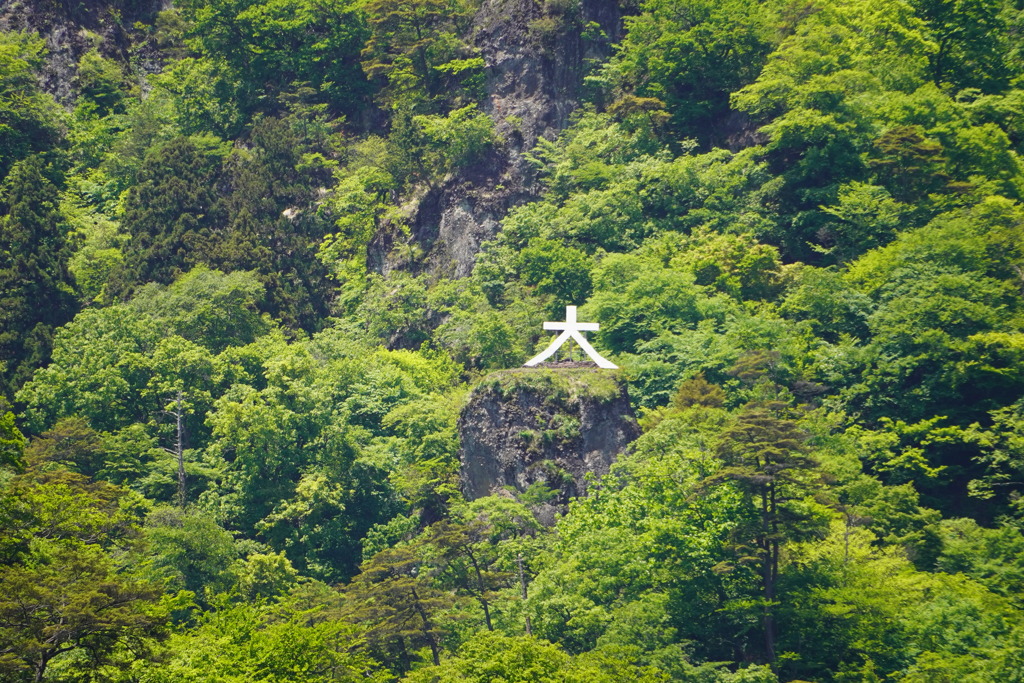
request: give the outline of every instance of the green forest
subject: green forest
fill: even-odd
[[[0,681],[91,683],[433,682],[1024,683],[1024,4],[1019,0],[174,0],[11,0],[0,14]],[[621,370],[593,372],[589,390],[545,367],[517,373],[563,394],[625,386],[642,434],[550,520],[537,512],[560,498],[556,479],[469,500],[460,482],[460,412],[482,383],[497,386],[552,340],[541,323],[561,319],[568,304],[601,327],[588,339]],[[581,427],[564,419],[534,437],[563,440]]]

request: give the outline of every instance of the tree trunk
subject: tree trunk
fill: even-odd
[[[440,666],[439,653],[439,648],[433,633],[431,624],[414,588],[411,593],[413,598],[416,610],[422,621],[422,631],[430,647],[432,654],[433,662],[435,666]]]
[[[486,592],[486,585],[483,579],[482,574],[477,561],[468,544],[466,546],[466,553],[474,569],[477,579],[479,595],[479,599],[484,613],[486,626],[489,631],[494,631],[489,611],[489,604],[485,596]]]
[[[521,594],[524,606],[525,624],[525,630],[527,635],[532,635],[532,627],[529,614],[526,609],[527,595],[527,586],[525,580],[523,568],[523,561],[521,553],[517,553],[518,576],[521,588]]]
[[[39,683],[44,680],[45,670],[48,663],[48,658],[45,656],[41,656],[35,666],[34,682]]]
[[[178,496],[178,506],[183,509],[186,507],[187,483],[183,457],[184,446],[183,401],[183,395],[181,390],[178,390],[176,398],[176,408],[174,414],[176,418],[176,432],[175,455],[177,460]]]
[[[775,596],[775,567],[777,563],[778,541],[772,537],[773,527],[772,521],[774,492],[773,485],[770,484],[761,491],[762,515],[762,532],[763,536],[760,543],[762,555],[762,586],[765,603],[763,617],[763,624],[765,643],[765,659],[768,664],[773,664],[775,660],[775,628],[773,611]]]

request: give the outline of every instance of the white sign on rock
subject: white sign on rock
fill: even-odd
[[[607,369],[619,369],[616,365],[601,356],[585,338],[580,332],[587,331],[596,331],[600,328],[598,323],[581,323],[576,321],[576,306],[566,306],[566,318],[564,322],[544,322],[543,326],[545,330],[559,330],[563,331],[543,352],[526,362],[524,367],[532,367],[544,361],[555,353],[571,337],[599,367]]]

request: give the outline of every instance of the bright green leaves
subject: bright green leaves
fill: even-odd
[[[79,106],[89,106],[95,116],[101,117],[114,113],[123,113],[127,87],[127,80],[119,65],[114,61],[103,58],[95,49],[84,54],[78,64],[77,83],[80,94]]]
[[[299,591],[282,605],[247,602],[223,605],[220,609],[207,613],[194,629],[174,634],[167,644],[166,659],[158,663],[140,663],[141,680],[151,683],[169,683],[188,679],[197,683],[264,683],[297,680],[319,683],[336,682],[355,683],[365,681],[381,682],[390,679],[377,663],[362,651],[363,637],[357,629],[329,614],[330,601],[306,599]]]
[[[250,273],[240,272],[228,274],[197,268],[177,280],[167,288],[152,284],[142,289],[129,305],[130,309],[139,314],[159,321],[164,330],[171,331],[216,353],[232,346],[245,346],[272,329],[272,323],[258,313],[257,306],[263,295],[263,287]]]
[[[841,669],[849,673],[843,680],[864,680],[865,671],[881,672],[904,669],[909,680],[929,680],[924,672],[941,670],[942,665],[965,674],[978,672],[979,668],[964,668],[967,651],[984,652],[981,679],[1006,677],[1016,664],[1016,644],[1021,637],[1020,622],[1008,603],[965,577],[914,571],[904,557],[871,546],[872,536],[863,530],[845,529],[836,524],[829,539],[819,544],[803,544],[792,549],[801,570],[796,578],[806,583],[816,601],[803,604],[790,613],[800,631],[791,634],[799,639],[801,633],[816,633],[822,641],[822,649],[843,662]],[[810,658],[795,663],[807,678],[815,677],[813,671],[832,667]]]
[[[646,619],[677,631],[670,641],[697,639],[702,655],[716,659],[729,619],[714,602],[748,590],[751,577],[741,572],[726,575],[712,569],[727,558],[726,537],[743,516],[738,495],[727,486],[694,496],[700,481],[718,468],[706,449],[717,427],[713,418],[707,421],[667,419],[635,443],[633,454],[618,464],[620,476],[594,488],[590,496],[573,504],[569,515],[558,524],[558,534],[550,554],[543,558],[540,572],[529,589],[534,632],[557,641],[572,653],[615,642],[615,636],[638,618],[631,604],[646,612]],[[649,643],[654,651],[666,644],[652,637],[650,641],[630,643],[641,647]],[[654,594],[664,593],[668,600],[657,599]]]
[[[478,110],[474,103],[452,111],[445,116],[419,115],[412,118],[412,125],[418,129],[423,141],[422,164],[432,169],[431,173],[443,178],[445,174],[477,160],[496,139],[493,122],[488,115]]]
[[[846,120],[847,114],[856,112],[857,99],[844,100],[842,96],[860,93],[881,82],[886,89],[902,91],[913,90],[921,81],[927,65],[926,56],[932,47],[922,32],[923,27],[905,3],[885,3],[878,0],[852,0],[819,8],[799,23],[794,33],[786,38],[769,58],[756,82],[738,91],[733,98],[738,108],[756,115],[764,115],[788,110],[836,108]]]
[[[454,657],[437,666],[417,670],[402,680],[412,683],[425,683],[432,681],[439,683],[487,683],[498,680],[510,683],[608,683],[625,680],[650,683],[668,680],[665,675],[650,668],[638,666],[626,659],[617,659],[613,656],[589,656],[571,657],[557,646],[531,636],[510,636],[494,633],[480,633],[465,643]]]
[[[6,32],[0,35],[0,151],[0,178],[5,178],[14,163],[32,153],[46,151],[58,141],[63,115],[54,99],[40,89],[36,71],[41,67],[44,44],[43,39],[28,33]]]
[[[561,239],[592,254],[598,247],[610,251],[635,250],[645,239],[664,231],[688,231],[705,225],[720,231],[761,233],[771,227],[765,206],[771,193],[761,189],[766,179],[764,167],[748,154],[735,155],[720,149],[703,155],[670,157],[656,144],[623,128],[604,115],[586,114],[555,143],[541,142],[531,155],[550,191],[543,200],[515,209],[506,217],[500,241],[521,248],[532,238]]]
[[[859,182],[854,182],[840,186],[836,203],[821,208],[831,217],[821,229],[822,252],[834,258],[838,263],[842,263],[877,246],[887,244],[903,226],[911,208],[898,203],[884,187]]]
[[[561,244],[552,240],[534,239],[519,254],[521,279],[526,285],[535,286],[538,294],[549,295],[553,298],[552,311],[559,311],[565,306],[585,301],[589,295],[592,287],[590,270],[592,266],[591,260],[581,251]]]
[[[786,179],[782,194],[786,213],[793,213],[792,228],[774,237],[795,257],[809,257],[804,243],[847,251],[819,212],[821,205],[834,205],[844,182],[867,182],[884,186],[897,201],[916,204],[911,217],[923,223],[943,208],[965,202],[966,193],[1019,195],[1020,166],[1002,130],[975,120],[964,105],[927,83],[928,57],[936,59],[940,49],[927,27],[905,4],[855,1],[828,6],[805,19],[771,56],[757,81],[733,94],[733,105],[761,119],[767,140],[765,150],[770,166]],[[879,225],[868,232],[884,232],[888,226]]]
[[[326,266],[344,290],[358,290],[367,271],[367,247],[377,231],[379,218],[387,209],[384,198],[388,189],[394,186],[395,180],[385,169],[373,166],[358,166],[353,164],[339,174],[330,202],[331,210],[338,216],[331,230],[320,245],[317,256]],[[382,147],[385,141],[377,139]],[[363,145],[369,147],[370,141]]]
[[[910,418],[938,414],[961,414],[960,423],[970,419],[970,409],[989,409],[1012,402],[1020,388],[1011,369],[1015,350],[1017,299],[1011,274],[1020,257],[1020,245],[1009,228],[1019,222],[1019,208],[1006,200],[991,198],[969,211],[945,214],[924,228],[903,233],[892,245],[869,253],[850,266],[849,281],[874,299],[874,311],[865,319],[871,335],[870,352],[876,366],[865,374],[866,384],[854,390],[878,410],[883,402],[898,401],[900,416]],[[899,398],[881,390],[881,384],[901,387]]]
[[[210,392],[220,376],[209,349],[249,343],[270,327],[252,308],[262,289],[250,276],[240,273],[227,276],[210,271],[197,271],[166,289],[153,284],[130,303],[102,309],[87,309],[57,336],[52,364],[39,373],[22,394],[29,405],[28,416],[43,428],[58,417],[72,415],[86,416],[97,430],[118,429],[135,421],[144,422],[164,406],[173,391]]]
[[[196,46],[213,61],[192,62],[190,67],[209,70],[221,77],[212,81],[213,91],[193,100],[200,104],[211,99],[235,104],[248,117],[260,111],[274,111],[281,107],[283,98],[303,88],[312,88],[315,100],[330,106],[335,112],[354,113],[367,89],[358,62],[358,55],[367,36],[367,28],[360,13],[350,4],[341,0],[305,0],[299,3],[276,0],[220,0],[216,2],[184,2],[184,15],[190,22]],[[200,80],[177,80],[185,86],[190,82],[200,89],[211,87]],[[190,65],[180,65],[177,69],[188,69]]]
[[[597,337],[607,348],[617,352],[634,350],[639,342],[650,340],[660,332],[683,329],[694,325],[703,317],[698,305],[703,293],[688,273],[668,268],[652,268],[652,263],[634,255],[609,255],[595,272],[596,292],[581,315],[585,318],[589,315],[602,322]]]
[[[227,505],[226,515],[236,527],[252,531],[257,522],[268,514],[276,501],[288,495],[294,486],[301,463],[296,457],[297,436],[295,430],[296,417],[291,411],[277,403],[270,403],[253,388],[243,385],[237,385],[217,401],[215,414],[209,418],[213,440],[213,455],[230,463],[223,486],[229,492],[221,506]]]
[[[189,590],[203,603],[215,593],[223,592],[230,586],[232,578],[228,569],[239,554],[231,534],[219,527],[212,518],[197,510],[185,511],[168,507],[161,507],[153,510],[148,516],[144,533],[154,557],[150,571],[157,577],[163,579],[168,590]]]
[[[492,119],[471,103],[444,116],[429,114],[412,114],[412,110],[403,110],[395,112],[391,133],[388,139],[390,146],[387,168],[402,187],[422,181],[433,187],[445,181],[448,174],[477,160],[497,140]]]
[[[220,510],[231,527],[259,537],[284,552],[299,570],[332,580],[353,574],[360,554],[358,543],[372,525],[383,521],[399,507],[385,478],[392,472],[395,488],[415,507],[443,508],[451,494],[455,453],[454,408],[442,403],[444,387],[453,384],[455,367],[441,357],[435,360],[407,351],[369,353],[328,363],[319,363],[304,345],[280,348],[265,362],[266,389],[238,383],[218,399],[207,419],[213,435],[205,457],[224,464],[222,480],[204,497],[204,505]],[[329,339],[314,342],[321,352],[331,350]]]
[[[3,412],[0,412],[0,465],[7,467],[18,467],[22,462],[22,454],[27,440],[17,427],[15,423],[15,417],[13,413],[6,409],[7,405],[2,405]]]
[[[380,97],[384,105],[396,110],[406,107],[418,113],[430,113],[438,103],[452,98],[454,104],[460,104],[447,87],[455,86],[454,90],[468,86],[471,96],[477,95],[472,90],[473,76],[484,66],[464,37],[476,9],[474,2],[463,0],[416,0],[406,3],[389,0],[372,0],[364,5],[371,33],[362,53],[364,70],[371,79],[380,79],[384,84]]]
[[[979,452],[975,460],[982,468],[976,479],[970,482],[969,487],[972,496],[984,500],[994,500],[1003,505],[1008,504],[1007,512],[1018,518],[1022,513],[1019,481],[1024,468],[1024,442],[1021,417],[1021,403],[1020,399],[1012,404],[990,412],[991,426],[983,428],[980,423],[971,425],[965,438],[977,445]]]
[[[729,94],[755,79],[774,43],[773,14],[767,4],[742,2],[709,2],[702,0],[651,0],[640,4],[643,12],[626,20],[627,35],[604,74],[618,90],[615,96],[628,95],[658,98],[670,114],[670,129],[676,137],[694,137],[722,145],[729,132],[723,122],[729,111]]]
[[[176,127],[182,134],[191,135],[206,133],[227,137],[238,132],[244,122],[244,116],[233,96],[239,84],[223,63],[209,58],[185,57],[170,64],[160,73],[152,77],[153,84],[169,96],[174,105],[173,116]]]

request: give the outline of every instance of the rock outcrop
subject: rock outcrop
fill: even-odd
[[[541,483],[555,491],[554,505],[563,505],[586,491],[586,474],[605,475],[618,454],[640,434],[624,385],[616,373],[589,367],[540,367],[501,371],[491,374],[474,389],[459,418],[461,473],[462,489],[468,499],[483,497],[507,488],[523,493],[534,484]]]
[[[42,75],[43,87],[65,106],[71,106],[75,97],[74,84],[79,60],[91,48],[97,45],[102,55],[126,65],[131,64],[145,72],[154,72],[160,67],[144,49],[142,37],[134,27],[136,21],[152,25],[158,12],[170,8],[171,0],[82,0],[74,2],[27,0],[0,1],[0,30],[37,32],[46,41],[46,57]]]
[[[581,99],[584,78],[590,65],[607,59],[622,32],[622,12],[618,0],[580,0],[576,2],[549,0],[483,0],[474,20],[474,41],[484,60],[487,78],[487,99],[481,106],[493,119],[502,142],[489,155],[457,173],[419,200],[409,220],[411,235],[386,230],[377,235],[369,250],[371,268],[381,271],[423,268],[439,276],[464,277],[471,273],[481,243],[494,237],[505,214],[512,208],[535,198],[539,192],[532,168],[524,157],[541,136],[552,140],[568,124]],[[420,264],[398,262],[392,250],[397,241],[407,239],[415,243],[426,256]]]

